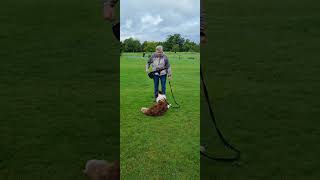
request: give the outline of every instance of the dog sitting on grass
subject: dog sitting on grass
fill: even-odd
[[[156,99],[156,102],[152,107],[148,108],[142,107],[141,110],[145,115],[152,116],[161,116],[165,114],[170,107],[171,105],[167,102],[165,94],[164,96],[160,90]]]
[[[112,163],[110,163],[104,160],[88,160],[86,164],[85,169],[83,172],[85,176],[86,176],[90,179],[88,180],[120,180],[120,165],[119,161],[116,161]]]

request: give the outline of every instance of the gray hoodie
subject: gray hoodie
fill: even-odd
[[[168,58],[165,54],[162,54],[159,58],[155,52],[150,58],[147,63],[146,66],[146,70],[147,72],[150,66],[152,67],[152,71],[157,71],[160,69],[163,69],[160,72],[160,75],[165,75],[171,76],[171,68],[169,63]],[[159,73],[157,72],[155,74],[155,75],[159,75]]]

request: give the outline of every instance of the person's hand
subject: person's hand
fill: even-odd
[[[109,5],[105,5],[103,9],[103,16],[105,20],[112,22],[114,20],[114,16],[115,12],[114,11],[114,7],[113,7]]]
[[[172,79],[172,75],[168,75],[168,79],[171,80]]]

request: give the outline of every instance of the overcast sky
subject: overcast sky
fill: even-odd
[[[121,39],[122,41],[130,37],[138,39],[142,42],[146,40],[151,41],[164,41],[169,34],[180,33],[183,37],[199,43],[200,25],[200,0],[121,0],[121,5],[120,6],[121,10],[120,14],[121,28]]]

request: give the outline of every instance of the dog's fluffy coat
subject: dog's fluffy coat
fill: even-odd
[[[152,116],[160,116],[166,113],[170,106],[167,102],[166,100],[166,96],[161,94],[161,92],[159,92],[159,94],[156,100],[158,102],[153,105],[153,106],[149,108],[144,108],[146,107],[141,108],[141,110],[145,115]]]

